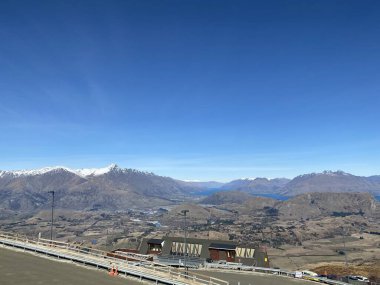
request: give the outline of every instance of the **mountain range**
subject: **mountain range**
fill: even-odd
[[[285,220],[292,219],[302,219],[315,218],[325,216],[334,216],[361,215],[372,216],[377,214],[380,204],[370,193],[327,193],[329,194],[316,192],[300,194],[285,201],[281,201],[269,198],[261,197],[257,197],[244,192],[234,191],[225,191],[212,194],[201,201],[201,204],[214,205],[234,211],[242,215],[255,216],[260,211],[267,215],[273,215]]]
[[[114,164],[108,167],[100,169],[90,169],[74,170],[63,167],[46,168],[38,170],[26,171],[0,171],[0,208],[14,210],[34,210],[46,206],[51,199],[49,191],[55,191],[56,205],[61,208],[76,209],[94,209],[98,208],[112,210],[122,210],[131,207],[149,207],[169,203],[174,199],[180,199],[189,190],[187,186],[183,186],[172,178],[159,176],[152,173],[138,171],[133,169],[123,169]]]
[[[293,179],[280,178],[270,179],[265,178],[245,179],[240,179],[232,181],[223,185],[219,190],[237,190],[253,194],[276,194],[288,196],[293,196],[304,193],[319,192],[368,192],[376,195],[380,195],[380,176],[371,176],[369,177],[357,176],[341,171],[325,171],[321,173],[311,173],[298,176]]]
[[[227,183],[220,187],[221,190],[237,190],[254,194],[280,194],[282,190],[291,179],[281,178],[270,179],[264,178],[257,178],[253,179],[249,178],[244,179],[240,179],[231,181],[232,182]]]
[[[353,175],[339,171],[308,174],[299,176],[291,180],[283,178],[271,179],[263,178],[234,180],[228,183],[212,182],[183,181],[133,169],[121,168],[114,164],[104,168],[95,169],[72,169],[65,167],[50,167],[34,170],[0,171],[0,209],[30,211],[48,207],[51,200],[49,191],[55,191],[56,207],[72,209],[95,209],[122,210],[132,207],[149,207],[169,204],[183,200],[191,194],[196,194],[208,189],[215,191],[237,190],[249,194],[278,194],[292,196],[309,192],[368,192],[376,195],[380,195],[380,176],[363,177]],[[240,195],[237,200],[245,196]]]

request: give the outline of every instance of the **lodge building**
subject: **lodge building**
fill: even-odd
[[[269,260],[266,251],[262,248],[257,248],[247,245],[242,245],[232,241],[226,241],[190,238],[186,238],[187,250],[185,250],[185,243],[183,237],[165,237],[161,239],[143,239],[138,250],[140,254],[152,254],[164,257],[183,257],[186,251],[188,257],[203,259],[209,261],[217,261],[224,260],[228,262],[234,262],[241,263],[245,265],[264,267],[269,267]]]

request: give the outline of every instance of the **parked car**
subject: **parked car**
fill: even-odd
[[[303,276],[301,271],[294,271],[296,272],[292,272],[291,275],[295,278],[302,278],[302,276]]]
[[[305,276],[319,277],[318,276],[318,274],[314,272],[306,270],[305,270],[301,272],[303,273],[302,274]]]
[[[369,279],[367,277],[361,276],[356,276],[357,280],[360,281],[365,282],[369,282]]]
[[[319,281],[319,278],[317,273],[311,271],[305,270],[303,271],[302,272],[302,277],[305,279],[313,281]]]

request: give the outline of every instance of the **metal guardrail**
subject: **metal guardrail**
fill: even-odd
[[[119,250],[118,250],[108,253],[109,256],[113,254],[119,256],[124,257],[127,259],[144,262],[147,261],[149,261],[153,259],[152,256],[135,253],[127,252]]]
[[[183,256],[169,255],[160,255],[156,257],[156,260],[161,264],[167,265],[169,266],[184,267],[185,261],[185,257]],[[200,267],[201,266],[205,263],[205,259],[203,258],[195,257],[191,257],[187,256],[186,259],[186,267],[195,269]]]
[[[130,275],[142,279],[153,281],[157,283],[172,285],[230,285],[227,281],[215,278],[192,273],[185,272],[174,269],[168,266],[163,266],[157,263],[144,261],[144,263],[138,262],[132,262],[112,257],[106,256],[108,252],[92,248],[88,248],[68,243],[58,241],[43,239],[34,240],[27,237],[9,233],[0,232],[0,244],[10,247],[13,247],[49,256],[81,263],[87,265],[93,266],[99,269],[104,269],[108,270],[117,266],[118,273],[126,276]]]

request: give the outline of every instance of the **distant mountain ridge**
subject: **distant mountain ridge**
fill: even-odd
[[[232,181],[223,185],[220,189],[223,190],[236,190],[253,194],[269,194],[276,193],[276,194],[280,193],[282,188],[290,181],[290,179],[282,178],[269,179],[265,178],[259,178],[251,179],[248,178],[244,179],[240,179]]]
[[[220,189],[221,191],[236,190],[255,195],[256,194],[278,194],[288,196],[293,196],[304,193],[319,192],[368,192],[376,195],[380,195],[380,176],[371,176],[367,177],[357,176],[341,171],[325,171],[321,173],[313,173],[300,175],[291,180],[284,178],[269,179],[265,178],[247,179],[238,179],[225,184]]]
[[[304,193],[317,192],[368,192],[374,194],[380,193],[380,180],[376,176],[366,177],[357,176],[341,171],[331,172],[333,171],[323,171],[325,172],[307,174],[298,176],[285,185],[281,192],[284,195],[293,196]]]
[[[49,167],[33,170],[0,171],[0,210],[10,210],[31,211],[48,207],[50,199],[49,191],[55,191],[57,207],[72,209],[93,209],[124,210],[130,207],[149,207],[172,204],[192,195],[197,195],[208,189],[219,191],[238,190],[232,194],[221,195],[215,198],[221,201],[231,199],[233,195],[241,196],[234,199],[242,201],[242,197],[249,198],[244,194],[278,194],[290,196],[295,196],[299,194],[313,192],[368,192],[375,195],[380,195],[380,176],[361,177],[339,171],[334,172],[330,171],[301,175],[291,180],[283,178],[269,179],[265,178],[245,179],[235,180],[224,184],[217,182],[180,181],[175,179],[133,169],[121,168],[115,164],[103,168],[73,169],[65,167]]]
[[[217,189],[223,186],[224,184],[225,183],[214,181],[204,181],[206,182],[200,181],[185,181],[177,180],[181,185],[188,186],[188,187],[195,188],[195,190],[215,189]]]

